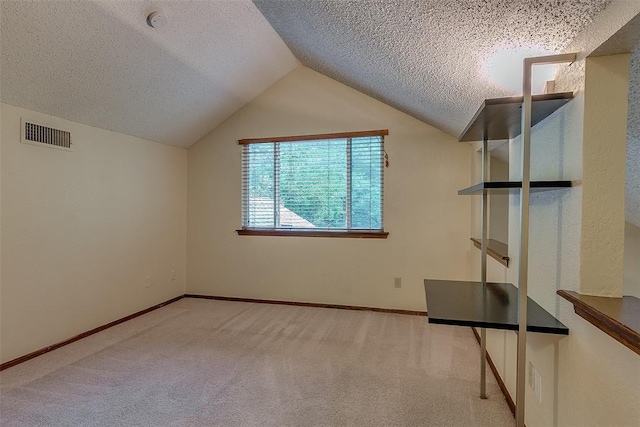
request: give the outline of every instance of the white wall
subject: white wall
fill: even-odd
[[[627,127],[626,166],[626,190],[625,211],[626,212],[624,258],[624,294],[640,297],[640,45],[635,48],[632,54],[630,67]]]
[[[640,228],[626,221],[625,226],[624,259],[624,295],[631,295],[640,298]]]
[[[0,111],[1,165],[1,361],[7,361],[182,294],[185,288],[186,218],[186,150],[83,125],[3,104]],[[20,143],[20,117],[72,132],[72,152]],[[152,276],[151,288],[144,288],[145,276]],[[170,272],[176,269],[176,279],[171,281]]]
[[[626,165],[626,194],[625,207],[626,221],[640,228],[640,41],[631,55],[628,106],[627,128]]]
[[[625,54],[587,58],[585,69],[585,102],[582,159],[583,166],[582,188],[581,276],[580,292],[587,295],[621,297],[623,284],[624,233],[625,215],[625,175],[627,116],[628,107],[630,54]]]
[[[457,196],[457,190],[470,184],[471,147],[411,117],[307,68],[299,67],[188,149],[188,293],[419,310],[425,310],[423,278],[467,279],[469,275],[469,220],[470,198]],[[385,143],[391,166],[385,170],[385,230],[390,233],[387,240],[330,238],[239,236],[235,232],[241,225],[241,150],[237,143],[240,138],[312,134],[389,128]],[[402,277],[402,289],[393,288],[393,277]]]
[[[508,243],[508,226],[509,204],[509,196],[504,194],[494,194],[489,196],[489,237],[504,243]],[[496,157],[491,156],[490,159],[490,177],[492,181],[509,181],[509,164]]]

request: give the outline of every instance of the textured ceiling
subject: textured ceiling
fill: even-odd
[[[626,220],[640,228],[640,45],[632,53],[631,60],[629,90],[628,120],[627,135],[626,184]]]
[[[454,136],[458,136],[483,99],[514,94],[495,85],[481,76],[483,61],[500,46],[558,52],[608,4],[610,0],[557,0],[553,1],[511,0],[377,0],[372,1],[298,0],[253,0],[256,5],[302,63],[307,66],[399,109]]]
[[[636,47],[640,44],[640,14],[638,14],[628,22],[613,35],[588,56],[602,56],[633,52]]]
[[[94,1],[2,1],[0,5],[0,49],[1,101],[10,104],[94,126],[177,146],[188,146],[299,64],[263,16],[249,0],[221,1],[151,1],[142,0]],[[164,28],[154,29],[146,24],[146,16],[155,9],[167,15],[168,23]]]

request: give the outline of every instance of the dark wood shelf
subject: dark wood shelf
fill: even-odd
[[[459,190],[457,195],[468,195],[481,194],[490,192],[493,194],[509,193],[517,191],[522,187],[522,181],[496,181],[494,182],[482,182],[470,187]],[[532,192],[541,191],[545,191],[563,188],[568,188],[572,187],[572,181],[530,181],[530,189]]]
[[[487,283],[486,288],[479,282],[439,280],[424,279],[424,284],[427,303],[428,323],[510,330],[518,330],[518,290],[514,285],[507,283]],[[565,335],[569,333],[568,328],[545,310],[532,299],[528,298],[528,312],[527,331],[532,332]]]
[[[508,249],[508,245],[502,242],[498,241],[494,239],[488,239],[487,251],[488,255],[495,259],[502,264],[507,267],[509,263]],[[473,242],[476,248],[481,249],[482,239],[471,238],[470,240]]]
[[[486,99],[471,120],[459,138],[459,142],[467,142],[491,140],[511,139],[521,134],[521,111],[523,100],[522,96],[504,98]],[[532,127],[573,99],[573,92],[565,92],[552,94],[534,95],[532,99],[531,123]]]
[[[573,304],[575,313],[582,317],[586,320],[638,354],[640,354],[640,299],[632,296],[624,296],[620,298],[602,297],[582,295],[572,291],[560,290],[556,293]]]

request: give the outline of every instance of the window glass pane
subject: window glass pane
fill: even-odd
[[[280,228],[346,228],[346,217],[345,213],[347,165],[346,156],[346,139],[304,142],[286,143],[280,143],[279,160],[281,208],[280,213]]]
[[[263,228],[270,228],[274,227],[274,198],[275,192],[274,169],[274,143],[257,144],[249,145],[244,160],[248,168],[248,189],[245,202],[248,206],[245,210],[246,213],[245,222],[248,227]]]
[[[352,183],[351,192],[352,207],[351,212],[351,227],[359,229],[382,229],[381,183],[382,179],[382,146],[380,137],[352,138],[351,179]]]

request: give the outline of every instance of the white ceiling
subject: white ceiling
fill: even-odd
[[[272,0],[253,0],[256,5],[302,63],[311,68],[374,97],[446,132],[457,137],[473,115],[483,99],[514,94],[497,86],[480,75],[484,60],[499,46],[509,46],[515,49],[535,48],[554,53],[560,51],[608,4],[610,0],[402,0],[368,1],[300,0],[294,1]],[[515,64],[521,70],[521,61]]]
[[[154,1],[142,0],[78,1],[57,0],[47,1],[2,1],[0,5],[0,49],[1,101],[10,104],[94,126],[186,148],[299,64],[263,16],[249,0],[219,1]],[[168,24],[159,30],[146,25],[146,15],[156,10],[163,12],[168,18]]]

